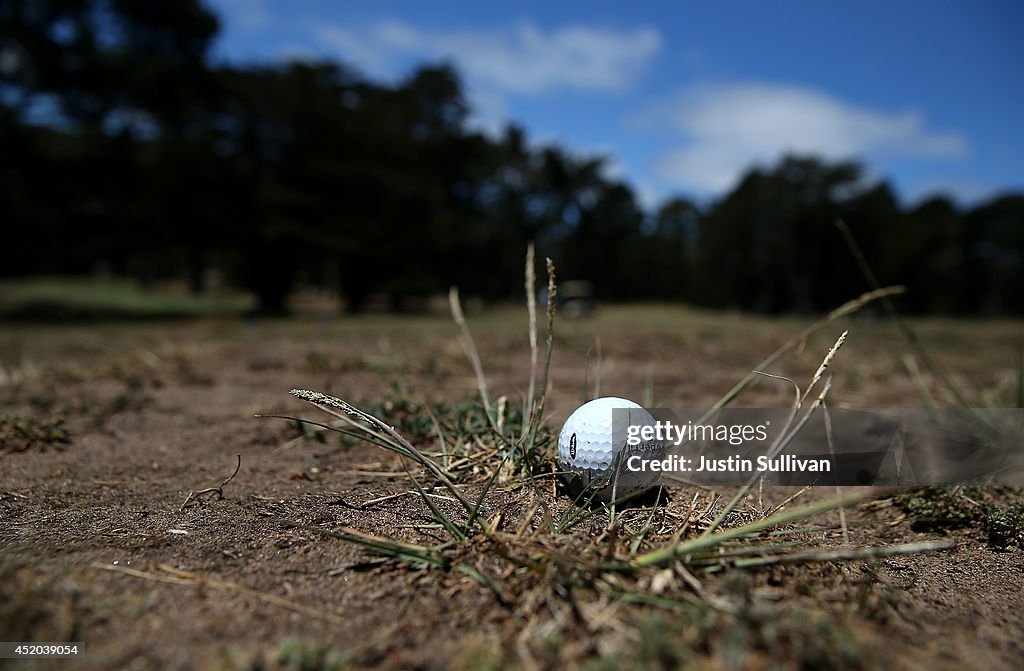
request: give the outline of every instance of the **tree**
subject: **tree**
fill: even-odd
[[[960,250],[963,256],[960,305],[965,311],[987,315],[1024,313],[1024,195],[1004,195],[996,198],[966,213],[963,218],[960,239]]]
[[[742,309],[772,313],[788,310],[807,312],[825,309],[832,304],[838,287],[847,285],[846,278],[835,271],[843,256],[834,222],[843,212],[840,203],[861,191],[861,167],[854,162],[825,163],[816,157],[783,157],[771,170],[752,169],[741,181],[737,187],[713,207],[701,223],[699,243],[701,285],[697,288],[706,305],[716,307],[734,306]]]
[[[906,231],[904,236],[906,269],[900,280],[906,283],[909,290],[902,303],[910,310],[919,313],[951,313],[957,310],[957,297],[962,292],[963,274],[963,256],[959,247],[961,216],[954,202],[946,197],[937,196],[926,200],[907,212],[905,216]]]
[[[558,145],[535,146],[523,128],[510,126],[497,138],[467,128],[469,111],[458,75],[450,65],[422,65],[397,85],[373,82],[332,61],[214,67],[208,53],[219,28],[217,18],[197,0],[150,4],[121,0],[0,0],[0,216],[12,231],[1,250],[0,274],[87,273],[102,268],[146,282],[166,278],[185,279],[198,293],[209,268],[222,269],[238,285],[256,294],[262,312],[284,312],[291,289],[300,282],[337,286],[355,313],[374,295],[386,296],[395,310],[452,284],[494,301],[520,295],[523,251],[533,241],[539,257],[554,256],[563,279],[590,279],[602,300],[692,300],[706,306],[772,313],[824,311],[862,291],[866,283],[833,223],[844,217],[882,283],[908,283],[907,307],[913,311],[1020,312],[1024,287],[1021,196],[1008,194],[963,214],[949,200],[933,199],[907,211],[884,181],[868,183],[860,163],[794,155],[748,171],[734,189],[703,209],[680,197],[645,213],[629,185],[608,177],[602,157],[578,156]]]
[[[215,142],[224,160],[228,177],[223,190],[235,208],[230,219],[231,263],[239,280],[259,296],[261,312],[285,312],[286,299],[300,268],[321,269],[331,258],[358,245],[360,217],[369,194],[359,194],[356,112],[344,101],[364,95],[367,87],[350,72],[331,64],[293,63],[281,68],[223,69],[220,74],[224,89],[223,100],[217,113],[218,133]]]
[[[651,285],[648,295],[653,298],[673,300],[689,300],[690,288],[695,243],[697,238],[701,213],[696,204],[691,201],[676,197],[661,205],[654,217],[654,229],[651,235],[650,253],[645,254],[647,270]]]
[[[199,147],[211,80],[206,60],[207,49],[219,26],[215,16],[194,0],[171,3],[137,3],[124,0],[39,0],[30,3],[2,2],[0,9],[4,53],[12,55],[0,81],[4,94],[5,116],[36,142],[29,148],[20,146],[22,165],[47,164],[40,178],[51,197],[41,199],[32,212],[21,209],[19,230],[30,235],[38,218],[51,228],[48,239],[63,239],[65,246],[89,260],[67,258],[64,270],[88,270],[99,262],[120,272],[143,267],[148,275],[174,254],[182,234],[208,231],[209,220],[193,225],[197,213],[188,208],[194,194],[206,191],[191,182],[191,168],[208,154],[208,147]],[[43,215],[55,193],[62,202],[62,211],[49,218]],[[171,169],[178,157],[185,155],[184,168]],[[168,156],[157,156],[160,142]],[[167,264],[177,268],[178,259]]]
[[[640,257],[644,251],[637,243],[640,239],[644,215],[636,203],[633,193],[625,184],[601,180],[581,208],[578,222],[560,245],[561,252],[559,256],[563,278],[588,280],[592,282],[598,298],[616,300],[642,296],[642,290],[646,283],[646,266]]]

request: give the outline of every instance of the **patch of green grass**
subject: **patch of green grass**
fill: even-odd
[[[0,453],[9,452],[22,452],[31,450],[44,451],[51,447],[60,447],[71,442],[70,436],[64,425],[64,418],[58,415],[43,419],[35,416],[15,415],[0,416]]]
[[[1001,489],[978,487],[926,487],[902,492],[896,496],[896,502],[909,514],[915,516],[917,525],[922,527],[977,528],[987,533],[989,544],[997,549],[1015,546],[1024,548],[1024,501],[1019,500],[1007,506],[1001,505],[995,500]],[[1009,493],[1020,497],[1020,491]]]
[[[0,312],[9,316],[30,318],[65,317],[69,316],[82,318],[97,317],[182,317],[241,313],[247,306],[245,301],[233,296],[216,295],[194,296],[180,290],[147,290],[132,282],[125,280],[82,278],[41,278],[13,280],[0,282]]]
[[[282,671],[342,671],[348,667],[347,659],[343,654],[333,650],[328,644],[291,640],[283,643],[279,646],[274,661]]]
[[[459,645],[452,659],[452,668],[456,671],[498,671],[509,667],[509,661],[505,659],[500,646],[494,641],[489,641],[477,636],[470,636]]]
[[[1008,547],[1014,544],[1024,549],[1024,502],[1017,502],[1004,510],[996,509],[988,511],[985,518],[985,525],[989,535],[989,542],[998,547]]]
[[[395,392],[384,397],[381,401],[370,405],[370,412],[395,423],[401,432],[416,439],[438,439],[438,426],[449,444],[455,445],[472,443],[476,438],[493,444],[497,438],[484,410],[478,399],[469,399],[452,403],[441,402],[429,404],[412,401],[400,392]],[[499,427],[521,426],[523,421],[522,406],[512,403],[505,403],[499,414]],[[550,446],[552,439],[552,433],[544,426],[540,439]]]
[[[224,671],[343,671],[351,667],[345,654],[336,650],[327,642],[295,639],[288,639],[263,651],[253,652],[230,649],[224,653],[221,659],[206,668]]]
[[[953,488],[933,487],[904,491],[897,495],[896,500],[907,512],[916,516],[923,525],[951,526],[955,527],[968,525],[975,521],[976,512],[960,492]]]

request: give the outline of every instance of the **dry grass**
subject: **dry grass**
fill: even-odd
[[[955,400],[929,367],[904,375],[904,349],[893,345],[894,325],[845,312],[809,330],[804,321],[708,313],[675,306],[607,306],[592,320],[548,324],[529,307],[463,314],[464,331],[446,318],[377,316],[328,324],[268,322],[246,327],[215,322],[172,328],[16,330],[0,335],[0,366],[29,361],[36,374],[5,389],[12,415],[40,420],[66,413],[72,449],[5,453],[0,505],[10,521],[0,540],[31,543],[30,562],[0,574],[5,606],[38,616],[25,636],[43,635],[47,614],[67,612],[94,644],[93,667],[150,667],[333,669],[342,667],[575,668],[875,668],[951,659],[974,663],[980,657],[940,649],[949,640],[973,641],[975,622],[1014,622],[1012,594],[1000,601],[996,592],[1013,567],[1020,492],[952,492],[969,515],[955,524],[934,515],[934,492],[915,502],[854,492],[847,499],[818,491],[678,490],[612,507],[574,504],[552,471],[552,446],[559,421],[594,391],[583,372],[597,337],[601,343],[601,385],[609,393],[706,408],[721,400],[786,406],[803,397],[792,430],[817,399],[835,405],[919,404],[915,387],[927,389],[938,405]],[[1013,403],[1020,323],[917,320],[911,326],[971,402]],[[289,416],[296,411],[283,392],[293,384],[325,391],[307,398],[336,413],[310,418],[299,433],[293,423],[249,419],[254,412]],[[1016,647],[1004,628],[987,642],[985,665],[1012,667]],[[242,468],[222,493],[179,509],[189,489],[223,481],[243,449]],[[143,650],[155,631],[166,640],[193,637],[162,657]],[[475,373],[454,336],[469,333],[485,379]],[[88,567],[129,556],[140,575]],[[924,623],[908,632],[890,628],[909,619]],[[891,639],[910,652],[880,653]],[[170,346],[173,339],[202,343],[193,348]],[[851,332],[840,350],[833,344],[844,330]],[[545,338],[554,355],[546,366]]]
[[[527,390],[520,422],[508,421],[506,396],[493,401],[477,347],[454,288],[449,298],[460,341],[476,380],[485,432],[445,434],[432,414],[437,449],[428,453],[417,448],[393,427],[389,418],[376,416],[334,396],[306,390],[291,391],[335,418],[332,423],[312,422],[318,428],[364,439],[411,462],[417,472],[406,467],[412,486],[429,512],[429,521],[419,528],[432,528],[442,535],[434,545],[417,544],[347,528],[328,531],[307,526],[294,525],[325,538],[354,544],[399,566],[463,574],[491,592],[496,606],[520,613],[526,623],[513,657],[486,661],[530,668],[579,663],[593,653],[559,641],[558,649],[538,656],[537,631],[565,631],[571,619],[592,637],[603,629],[592,622],[616,623],[611,627],[653,654],[638,669],[678,663],[678,648],[661,640],[657,624],[648,629],[621,621],[615,613],[624,604],[640,604],[664,611],[719,613],[741,619],[751,617],[743,601],[706,591],[697,575],[728,569],[735,571],[780,564],[839,563],[954,549],[955,543],[945,538],[912,543],[822,549],[800,539],[820,526],[811,520],[838,508],[843,541],[849,538],[844,509],[877,496],[876,491],[860,490],[794,507],[790,498],[775,508],[761,509],[751,498],[756,475],[724,505],[713,494],[701,513],[696,514],[699,493],[682,517],[659,497],[617,511],[624,501],[598,505],[584,495],[568,505],[545,494],[548,490],[563,491],[555,473],[541,468],[554,460],[551,433],[538,442],[554,340],[553,311],[548,312],[548,353],[539,398],[535,398],[537,351],[535,304],[528,301],[530,363]],[[770,449],[772,457],[781,453],[813,414],[823,408],[832,383],[825,375],[850,333],[845,329],[824,355],[803,392],[797,387],[791,420]],[[787,341],[713,405],[712,410],[733,402],[769,367],[793,350],[804,347],[811,335],[873,302],[900,292],[901,288],[878,289],[852,301]],[[853,647],[833,658],[817,649],[797,655],[798,664],[817,663],[827,658],[835,667],[859,667],[867,658],[864,650]],[[512,458],[516,477],[503,479],[503,494],[494,501],[488,494]],[[533,295],[532,250],[527,259],[526,290]],[[439,490],[461,510],[446,509],[434,499]],[[588,615],[581,609],[580,600],[602,605]],[[549,288],[554,291],[554,269],[548,260]],[[517,503],[518,515],[509,519],[509,502]],[[756,628],[743,636],[757,639],[763,634]],[[809,405],[804,406],[820,382],[821,386]]]

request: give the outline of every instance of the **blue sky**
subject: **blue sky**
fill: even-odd
[[[872,176],[888,178],[907,204],[941,190],[970,205],[1003,190],[1024,190],[1024,41],[1018,37],[1024,16],[1024,2],[863,1],[858,3],[736,0],[732,2],[523,2],[512,3],[332,2],[325,0],[210,0],[223,23],[215,57],[236,62],[264,62],[295,58],[336,58],[381,81],[398,81],[421,62],[447,60],[460,70],[477,126],[494,132],[510,120],[524,126],[536,143],[557,142],[575,153],[608,155],[608,172],[632,184],[647,207],[677,193],[702,200],[724,194],[752,164],[768,164],[788,150],[864,160]]]

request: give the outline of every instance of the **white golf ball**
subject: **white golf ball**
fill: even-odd
[[[633,473],[625,468],[625,459],[619,459],[617,475],[611,470],[617,455],[629,450],[625,442],[624,426],[619,428],[622,435],[613,435],[613,409],[629,409],[629,424],[654,424],[654,418],[640,405],[627,399],[612,397],[602,397],[588,402],[576,409],[565,422],[558,439],[558,462],[572,490],[586,488],[597,479],[602,483],[594,495],[594,499],[608,501],[614,495],[617,499],[650,486],[651,478],[649,473]]]

